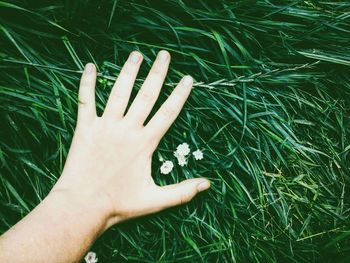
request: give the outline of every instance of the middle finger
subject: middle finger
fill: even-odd
[[[142,126],[153,107],[155,102],[157,99],[167,73],[168,68],[170,61],[170,55],[167,51],[163,50],[158,53],[156,61],[154,62],[150,71],[147,77],[134,100],[127,113],[125,117],[137,125]]]

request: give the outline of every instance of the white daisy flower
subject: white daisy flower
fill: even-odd
[[[199,160],[203,159],[203,152],[200,150],[198,149],[192,153],[195,159],[195,160]]]
[[[91,251],[89,252],[88,252],[86,256],[84,258],[86,263],[94,263],[98,262],[98,258],[96,257],[96,253]]]
[[[183,143],[179,145],[178,144],[176,151],[177,154],[180,155],[185,156],[189,154],[190,153],[190,149],[188,144],[187,143]]]
[[[160,168],[160,172],[163,174],[169,174],[172,170],[174,166],[173,162],[171,161],[165,161]]]
[[[178,155],[177,160],[178,160],[178,164],[182,167],[185,165],[187,165],[187,161],[185,156],[181,155]]]
[[[184,155],[180,155],[176,150],[174,153],[174,155],[177,159],[179,165],[183,167],[185,165],[187,165],[187,160],[185,156]]]

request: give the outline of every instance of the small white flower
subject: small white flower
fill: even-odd
[[[185,165],[187,165],[187,160],[185,156],[184,155],[180,155],[176,150],[174,153],[174,155],[177,159],[179,165],[183,167]]]
[[[194,157],[196,160],[200,160],[203,159],[203,152],[201,150],[197,149],[196,151],[192,153]]]
[[[179,155],[185,156],[189,154],[190,153],[190,149],[188,144],[187,143],[183,143],[177,146],[176,154],[177,153]]]
[[[172,170],[174,166],[173,162],[171,161],[165,161],[160,168],[161,173],[164,174],[169,174]]]
[[[96,253],[91,251],[89,252],[88,252],[84,259],[85,259],[85,262],[88,263],[94,263],[98,262],[98,258],[96,257]]]
[[[181,155],[180,154],[177,158],[178,162],[178,164],[182,167],[185,165],[187,165],[187,161],[185,156]]]

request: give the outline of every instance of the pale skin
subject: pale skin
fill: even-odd
[[[61,176],[49,194],[36,208],[0,237],[0,262],[33,263],[42,262],[61,263],[79,262],[97,237],[114,224],[133,218],[157,212],[190,201],[196,194],[209,188],[211,183],[205,178],[188,179],[174,185],[158,186],[151,177],[151,163],[152,155],[160,141],[180,112],[192,89],[192,79],[189,75],[184,77],[149,122],[144,123],[156,101],[167,73],[171,55],[163,49],[158,55],[144,83],[130,107],[126,110],[129,99],[142,59],[142,54],[136,51],[132,52],[123,67],[113,87],[102,117],[96,115],[95,96],[96,68],[90,63],[86,65],[80,83],[79,91],[78,120],[69,153]]]

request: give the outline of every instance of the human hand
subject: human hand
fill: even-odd
[[[79,91],[78,121],[71,146],[62,175],[54,187],[53,192],[63,192],[76,200],[93,203],[102,210],[108,227],[116,223],[132,218],[156,212],[170,207],[188,202],[199,192],[210,188],[210,183],[207,179],[201,178],[186,180],[180,183],[161,187],[156,185],[151,175],[151,163],[152,155],[163,136],[176,118],[190,93],[192,86],[192,77],[186,76],[182,79],[166,101],[146,125],[144,123],[154,105],[166,76],[170,60],[169,52],[163,51],[159,52],[157,58],[140,90],[126,114],[125,113],[128,102],[142,59],[142,54],[134,51],[130,55],[115,83],[110,95],[103,115],[99,118],[96,113],[95,96],[96,68],[92,63],[86,65],[81,81]]]

